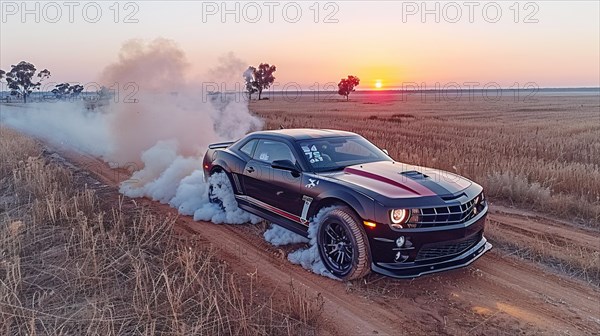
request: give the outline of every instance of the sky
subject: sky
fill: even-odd
[[[533,83],[540,87],[600,87],[600,6],[598,1],[534,1],[456,2],[428,1],[423,8],[422,1],[302,1],[288,2],[192,1],[70,2],[39,2],[1,1],[0,26],[0,69],[9,71],[11,65],[25,59],[41,69],[48,68],[52,73],[52,82],[96,82],[105,66],[117,60],[120,46],[129,39],[151,40],[160,37],[174,40],[185,53],[189,64],[188,78],[196,80],[204,78],[220,57],[231,52],[250,66],[265,62],[277,65],[276,79],[279,87],[298,85],[304,89],[326,89],[350,73],[361,78],[361,88],[396,88],[416,83],[425,88],[458,84],[479,87],[495,83],[503,87]]]

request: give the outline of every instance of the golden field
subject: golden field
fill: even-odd
[[[432,93],[403,95],[386,92],[356,92],[350,96],[350,102],[330,93],[314,94],[272,94],[268,100],[250,102],[250,110],[266,120],[265,129],[304,127],[340,129],[359,133],[386,150],[398,161],[446,170],[466,176],[483,185],[491,200],[528,209],[532,209],[572,221],[597,226],[600,219],[600,97],[596,94],[580,94],[540,93],[530,98],[509,96],[495,100],[482,98],[481,94],[465,95],[456,100],[445,99]]]
[[[403,101],[399,95],[353,93],[349,102],[331,95],[323,97],[305,96],[293,101],[273,94],[268,101],[250,101],[250,109],[265,120],[265,129],[304,127],[344,129],[360,133],[402,162],[444,169],[464,175],[483,185],[493,204],[485,233],[496,248],[470,269],[407,281],[398,281],[375,275],[340,286],[282,260],[286,251],[268,245],[261,236],[268,225],[226,227],[194,221],[146,199],[133,200],[118,194],[118,175],[97,158],[98,170],[89,175],[87,157],[68,150],[54,156],[49,146],[11,130],[0,128],[0,247],[0,334],[173,334],[281,335],[348,334],[342,327],[368,324],[398,329],[407,323],[417,323],[417,334],[447,333],[456,334],[479,328],[483,333],[506,332],[538,333],[565,321],[580,321],[581,331],[596,328],[596,320],[587,320],[600,280],[597,228],[600,215],[600,101],[598,96],[539,96],[537,101],[517,102],[511,97],[495,102],[482,100],[450,102],[423,101],[414,95]],[[473,304],[494,307],[495,301],[512,303],[540,318],[539,325],[519,325],[518,320],[499,313],[484,317],[472,314]],[[431,322],[415,302],[433,298],[443,303],[429,306],[444,316],[443,322]],[[357,314],[340,323],[338,310],[345,311],[360,304]],[[382,318],[389,311],[402,311],[390,320]],[[557,294],[563,304],[549,304]],[[240,260],[238,252],[256,257]],[[467,286],[452,287],[465,281]],[[231,244],[221,244],[225,237]]]

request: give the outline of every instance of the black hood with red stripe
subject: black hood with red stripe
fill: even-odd
[[[327,177],[356,186],[389,199],[396,199],[419,198],[431,196],[444,196],[455,195],[471,186],[473,182],[461,176],[445,171],[424,167],[409,165],[399,162],[382,161],[346,167],[342,172],[334,173]]]

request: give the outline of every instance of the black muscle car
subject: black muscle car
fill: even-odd
[[[458,175],[443,171],[395,162],[388,154],[357,134],[343,131],[312,129],[286,129],[282,130],[254,132],[238,141],[211,145],[203,160],[205,178],[216,173],[227,173],[239,207],[306,237],[309,220],[322,209],[329,209],[320,219],[317,241],[322,260],[331,273],[344,280],[360,278],[371,271],[397,278],[408,278],[469,265],[492,247],[483,236],[488,206],[481,186]]]

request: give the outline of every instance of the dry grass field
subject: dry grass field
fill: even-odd
[[[272,292],[263,293],[251,276],[236,274],[216,256],[209,242],[198,240],[198,236],[178,234],[175,224],[176,217],[157,213],[117,195],[116,189],[108,190],[84,172],[55,156],[48,156],[36,141],[7,129],[1,129],[0,144],[0,304],[0,335],[129,335],[133,334],[204,335],[313,335],[318,324],[322,303],[319,298],[308,297],[305,292],[290,286],[282,300],[274,301]]]
[[[464,95],[455,101],[438,98],[432,93],[403,95],[384,92],[357,92],[350,96],[349,102],[333,94],[272,95],[269,100],[250,102],[252,112],[264,118],[268,129],[300,127],[341,129],[359,133],[390,153],[397,161],[442,169],[464,175],[482,184],[491,200],[526,209],[531,209],[573,222],[579,222],[597,228],[600,220],[600,96],[592,94],[580,94],[541,93],[531,98],[503,97],[496,101],[487,100],[476,94],[472,97]]]
[[[284,259],[286,251],[269,245],[261,236],[267,225],[224,226],[194,221],[169,207],[146,199],[130,199],[118,194],[118,185],[129,176],[98,159],[67,147],[60,149],[0,127],[0,334],[103,334],[236,335],[393,334],[410,323],[414,334],[538,334],[547,332],[568,335],[593,333],[599,324],[597,306],[600,284],[600,249],[598,242],[600,207],[600,101],[598,96],[539,96],[537,102],[514,102],[511,97],[500,101],[424,102],[416,95],[403,102],[399,95],[359,93],[346,102],[331,95],[316,100],[311,95],[292,101],[276,95],[265,101],[251,101],[250,109],[265,120],[265,128],[302,127],[345,129],[364,135],[399,161],[454,171],[483,184],[492,203],[485,234],[496,248],[469,268],[403,282],[374,274],[358,281],[342,284],[305,271]]]

